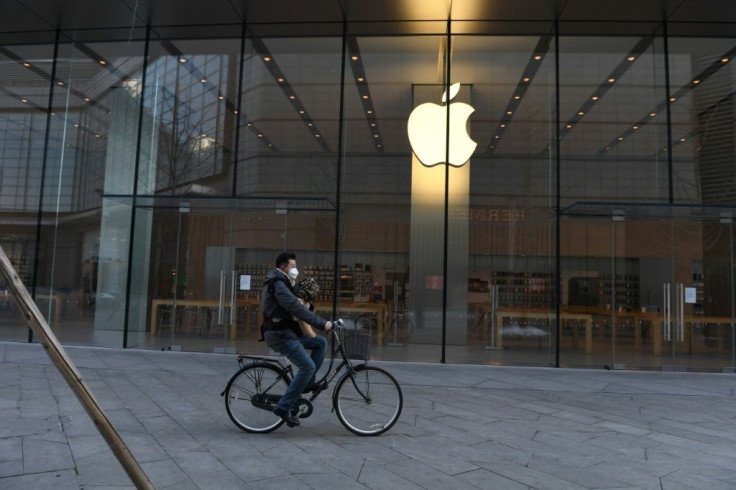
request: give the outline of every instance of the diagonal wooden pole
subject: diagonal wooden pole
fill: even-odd
[[[97,428],[135,485],[139,489],[155,489],[103,411],[79,372],[60,344],[14,269],[2,247],[0,245],[0,275],[10,291],[27,324],[31,327],[54,364],[64,377],[71,388],[80,401]]]

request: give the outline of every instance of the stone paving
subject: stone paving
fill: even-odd
[[[252,435],[237,429],[229,420],[220,394],[237,365],[233,355],[67,347],[70,356],[156,489],[178,489],[418,489],[736,489],[736,377],[732,374],[574,370],[543,368],[374,362],[392,372],[402,384],[406,404],[399,422],[390,432],[375,438],[356,437],[340,425],[324,394],[316,400],[315,413],[296,428],[283,427],[270,434]],[[40,346],[20,343],[0,343],[0,489],[106,489],[135,488],[67,385]]]

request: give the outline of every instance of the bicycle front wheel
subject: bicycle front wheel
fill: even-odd
[[[403,405],[403,394],[397,381],[390,373],[378,367],[361,365],[354,368],[354,372],[352,376],[348,373],[339,380],[335,390],[333,404],[339,420],[352,433],[362,436],[374,436],[382,434],[391,428],[399,418]]]
[[[269,410],[257,407],[253,402],[253,397],[257,395],[269,395],[277,400],[284,393],[288,385],[288,381],[285,377],[283,372],[275,367],[267,364],[254,363],[247,365],[234,374],[229,381],[225,391],[225,400],[227,413],[234,424],[244,431],[255,433],[266,433],[274,430],[283,424],[283,420]]]

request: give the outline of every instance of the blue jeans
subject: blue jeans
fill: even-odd
[[[278,407],[286,410],[290,410],[296,408],[299,397],[307,386],[314,383],[316,374],[319,370],[325,357],[327,343],[326,339],[320,336],[313,337],[315,338],[303,337],[293,340],[288,340],[279,346],[276,350],[285,356],[298,370],[287,389],[278,402]],[[311,355],[307,354],[306,349],[311,349]]]

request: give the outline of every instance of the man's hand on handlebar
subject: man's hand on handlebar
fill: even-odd
[[[326,333],[330,331],[332,328],[333,327],[332,322],[328,321],[325,324],[325,331]]]

